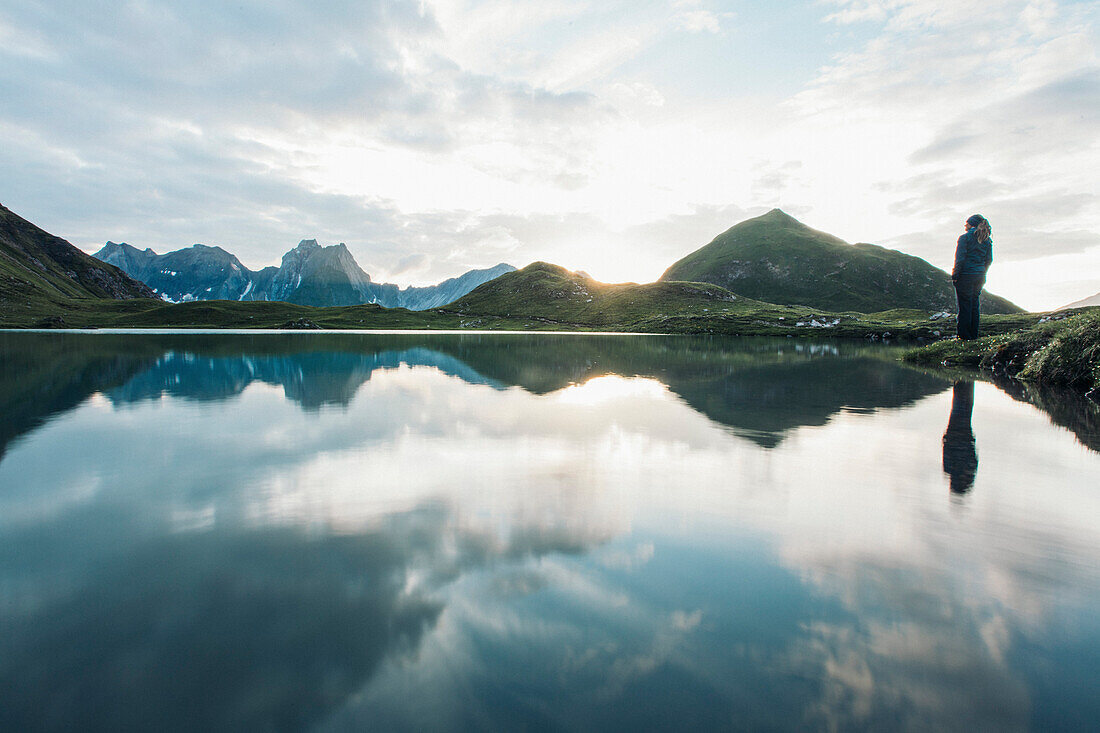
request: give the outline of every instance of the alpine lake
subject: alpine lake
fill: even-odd
[[[1100,704],[1100,407],[1074,394],[902,364],[898,348],[860,342],[592,334],[147,332],[0,332],[0,730],[154,731],[751,730],[1011,731],[1097,730]]]

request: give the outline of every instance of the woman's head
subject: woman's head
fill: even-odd
[[[975,214],[966,219],[966,230],[975,229],[978,240],[983,242],[989,239],[991,235],[991,225],[985,217],[979,214]]]

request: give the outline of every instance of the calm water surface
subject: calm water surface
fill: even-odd
[[[405,730],[526,729],[1095,730],[1100,713],[1100,410],[1070,395],[1007,384],[973,383],[901,365],[891,350],[844,343],[610,336],[282,334],[218,335],[0,334],[0,730]]]

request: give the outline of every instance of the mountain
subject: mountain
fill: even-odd
[[[1056,310],[1061,310],[1093,306],[1100,306],[1100,293],[1063,306]]]
[[[93,256],[116,266],[152,287],[158,296],[171,302],[210,300],[282,301],[309,306],[339,306],[375,303],[385,307],[424,310],[445,305],[484,283],[515,268],[504,263],[491,268],[471,271],[433,286],[400,288],[392,284],[374,282],[360,267],[344,243],[324,248],[312,239],[303,241],[283,256],[280,266],[252,272],[233,255],[220,248],[198,245],[160,255],[150,249],[140,250],[127,244],[108,243]]]
[[[445,280],[435,286],[421,287],[410,287],[400,291],[399,296],[402,301],[402,306],[411,310],[425,310],[444,306],[465,295],[481,285],[517,269],[511,265],[501,263],[491,268],[471,270],[458,277]]]
[[[60,298],[100,298],[127,299],[156,297],[146,285],[130,277],[120,269],[91,257],[68,242],[44,231],[0,205],[0,301],[7,303],[49,300]]]
[[[669,267],[659,281],[688,281],[713,283],[750,298],[778,304],[801,305],[837,312],[850,311],[872,313],[901,308],[938,311],[955,309],[956,301],[949,275],[922,259],[873,244],[850,244],[832,235],[812,229],[777,208],[764,215],[741,222]],[[988,293],[982,293],[982,311],[989,313],[1019,313],[1021,309],[1007,300]]]
[[[236,257],[218,247],[210,247],[199,244],[159,256],[152,249],[138,250],[130,245],[108,242],[94,256],[103,261],[115,265],[133,277],[147,284],[163,299],[175,302],[209,299],[240,300],[254,275],[244,267]]]
[[[623,326],[649,320],[688,314],[700,315],[713,311],[714,315],[734,309],[741,311],[753,306],[772,307],[734,294],[720,287],[698,282],[673,282],[609,284],[599,282],[586,275],[544,262],[536,262],[520,270],[504,274],[480,286],[447,306],[446,312],[467,315],[488,315],[529,318],[537,321],[596,326],[612,324]]]
[[[338,306],[377,302],[377,295],[369,276],[358,266],[350,252],[343,243],[329,247],[322,247],[314,240],[303,240],[297,247],[285,254],[268,290],[266,299],[315,306]]]

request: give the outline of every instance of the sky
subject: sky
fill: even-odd
[[[109,240],[164,252],[199,243],[223,247],[252,269],[274,264],[303,238],[345,244],[375,281],[426,286],[474,268],[545,260],[611,282],[656,280],[669,265],[740,221],[778,207],[815,228],[854,242],[870,242],[912,253],[948,270],[965,217],[982,212],[993,224],[995,262],[986,287],[1030,310],[1047,310],[1100,292],[1100,2],[1061,0],[538,0],[394,0],[205,2],[0,0],[0,203],[90,253]]]

